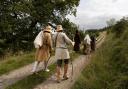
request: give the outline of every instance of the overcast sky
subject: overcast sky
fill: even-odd
[[[68,19],[69,17],[71,21],[79,25],[81,28],[81,29],[85,28],[83,29],[88,29],[101,28],[106,26],[106,21],[112,18],[116,18],[114,19],[118,20],[124,16],[128,16],[128,0],[80,0],[80,3],[78,7],[77,8],[77,17],[72,16],[68,16]]]

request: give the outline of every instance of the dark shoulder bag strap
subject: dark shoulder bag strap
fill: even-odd
[[[57,35],[55,39],[55,46],[56,48],[57,38],[59,33],[57,33]]]

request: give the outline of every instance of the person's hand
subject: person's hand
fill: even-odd
[[[73,47],[75,43],[76,42],[72,42]]]
[[[40,45],[38,49],[41,49],[41,47]]]
[[[49,52],[51,55],[52,51],[52,50],[50,50]]]

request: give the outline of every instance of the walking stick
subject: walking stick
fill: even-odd
[[[73,80],[73,71],[74,73],[73,69],[74,71],[73,66],[72,59],[71,59],[72,71],[71,75],[72,73],[71,78],[71,83]]]
[[[72,60],[72,54],[71,56],[71,60],[70,58],[72,68],[71,77],[71,83],[73,80],[73,76],[74,72]]]
[[[49,60],[50,60],[51,56],[51,53],[47,61],[46,62],[45,70],[47,68]]]

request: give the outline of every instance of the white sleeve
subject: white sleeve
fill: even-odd
[[[64,41],[65,40],[67,44],[69,44],[73,45],[72,39],[71,41],[65,33],[63,33],[64,37]]]

